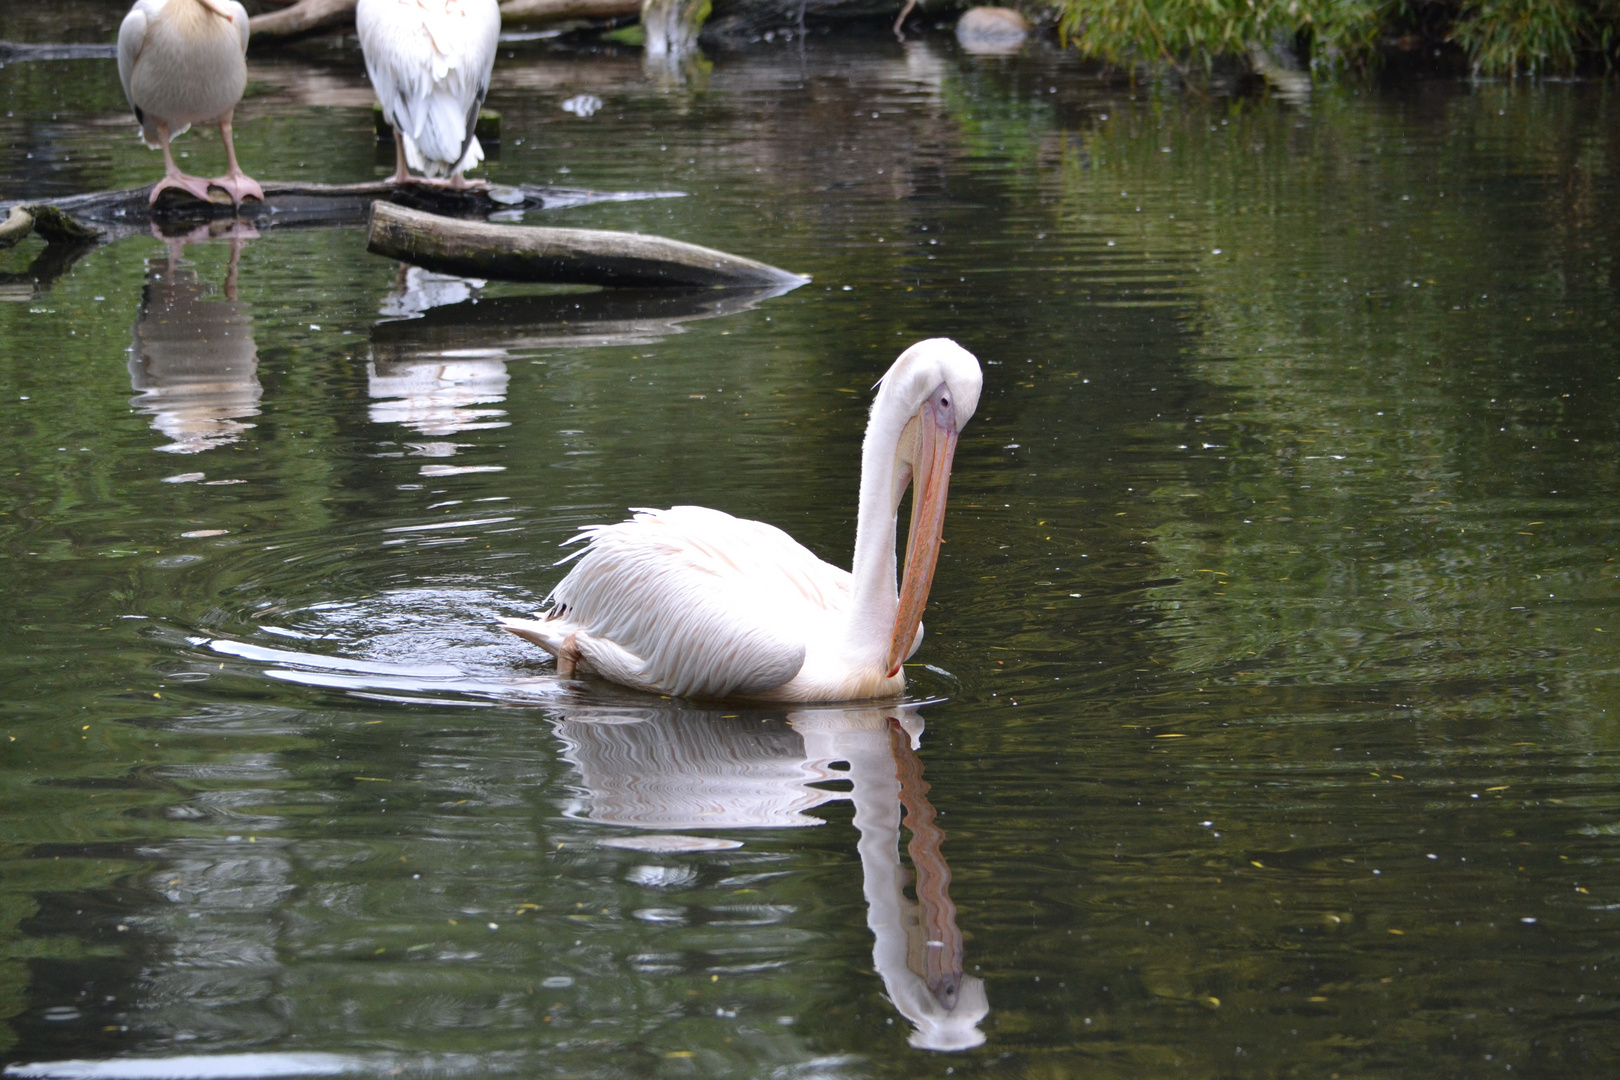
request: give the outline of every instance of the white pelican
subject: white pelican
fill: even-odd
[[[553,653],[565,678],[585,669],[625,685],[669,695],[790,701],[845,701],[898,695],[904,687],[902,664],[921,641],[921,622],[939,549],[950,469],[958,434],[976,408],[983,379],[976,358],[954,342],[940,337],[915,344],[901,355],[880,381],[864,438],[853,573],[830,566],[777,528],[696,506],[637,511],[629,522],[586,527],[575,540],[588,540],[574,567],[549,596],[552,606],[535,619],[505,619],[505,628]],[[896,596],[896,517],[904,490],[916,481],[904,579]]]
[[[163,150],[166,174],[151,190],[150,201],[155,203],[160,192],[175,187],[206,201],[210,185],[230,193],[234,204],[249,196],[263,200],[261,186],[242,172],[235,156],[231,119],[246,87],[245,53],[249,37],[249,19],[243,5],[233,0],[137,0],[121,24],[118,45],[118,67],[125,94],[138,119],[146,145]],[[223,177],[205,179],[182,174],[174,160],[169,143],[195,123],[217,123],[226,149],[227,171]]]
[[[479,109],[488,89],[501,22],[498,0],[359,0],[356,9],[356,26],[370,78],[387,121],[394,129],[396,149],[395,183],[412,181],[407,165],[432,177],[449,176],[452,187],[469,186],[461,174],[483,161],[483,151],[474,133]]]

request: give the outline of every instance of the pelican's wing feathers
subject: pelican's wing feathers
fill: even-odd
[[[585,635],[579,646],[588,660],[590,640],[607,641],[643,664],[635,683],[680,696],[721,697],[761,693],[789,681],[803,667],[807,636],[823,618],[846,607],[851,588],[850,574],[824,563],[778,528],[704,508],[682,506],[664,510],[638,510],[629,522],[585,528],[578,539],[589,541],[569,575],[553,590],[549,615]]]
[[[236,0],[215,0],[215,9],[229,19],[237,33],[242,51],[246,53],[251,31],[249,15],[244,5]]]
[[[165,4],[167,0],[137,0],[121,23],[118,40],[118,69],[122,85],[128,101],[138,120],[144,124],[144,117],[141,110],[134,101],[131,88],[134,67],[144,47],[147,31],[151,21]]]
[[[501,14],[496,0],[361,0],[356,10],[356,25],[370,76],[387,120],[405,136],[411,166],[433,173],[474,167],[484,157],[474,135],[477,113],[487,91],[498,41]]]

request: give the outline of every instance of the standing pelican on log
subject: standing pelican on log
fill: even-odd
[[[828,565],[778,528],[700,507],[637,511],[629,522],[586,527],[575,539],[588,541],[575,566],[551,593],[552,606],[535,619],[505,619],[505,628],[551,652],[565,678],[586,670],[627,686],[678,696],[793,701],[841,701],[896,696],[904,689],[902,665],[922,640],[921,618],[936,566],[951,465],[959,433],[976,409],[983,381],[977,360],[954,341],[938,337],[915,344],[899,357],[880,381],[863,444],[853,572]],[[904,576],[896,594],[896,519],[902,495],[915,483]]]
[[[450,187],[470,187],[462,174],[481,163],[485,154],[475,134],[478,111],[488,90],[501,24],[498,0],[359,0],[355,12],[356,26],[370,78],[387,122],[393,127],[396,149],[395,183],[412,182],[409,167],[433,177],[449,177]]]
[[[260,185],[242,172],[235,154],[232,131],[233,111],[246,89],[245,54],[249,37],[249,18],[242,4],[233,0],[137,0],[121,24],[118,43],[118,67],[122,85],[149,147],[163,149],[166,176],[151,189],[150,202],[155,203],[163,189],[178,188],[206,201],[210,186],[225,190],[236,204],[248,197],[264,199]],[[185,175],[175,163],[169,143],[195,123],[217,123],[225,147],[228,171],[221,177],[207,179]]]

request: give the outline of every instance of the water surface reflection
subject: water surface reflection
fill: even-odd
[[[853,803],[875,968],[893,1005],[912,1023],[911,1045],[928,1050],[963,1050],[982,1044],[985,1037],[978,1027],[990,1011],[982,980],[964,972],[963,939],[949,893],[950,871],[941,849],[946,835],[936,823],[918,750],[925,722],[913,706],[885,708],[796,710],[783,717],[673,709],[575,713],[553,723],[583,781],[576,814],[596,823],[647,829],[740,829],[823,825],[805,811],[841,799]],[[899,850],[902,813],[912,838],[907,848],[911,867],[903,865]],[[824,784],[848,784],[831,791]]]
[[[253,332],[252,305],[238,300],[238,271],[243,247],[254,235],[250,227],[240,226],[225,238],[232,250],[221,289],[225,299],[212,298],[213,288],[201,281],[195,269],[183,260],[184,245],[216,239],[205,228],[184,238],[166,239],[166,256],[147,260],[145,285],[132,335],[129,365],[131,388],[141,393],[130,404],[152,416],[151,426],[173,441],[156,449],[164,452],[193,454],[234,442],[253,425],[242,420],[258,415],[262,388],[257,376],[257,347]]]

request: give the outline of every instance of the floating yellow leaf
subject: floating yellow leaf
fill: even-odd
[[[691,1058],[695,1056],[694,1052],[686,1050],[665,1052],[665,1058]]]
[[[1493,792],[1506,790],[1512,785],[1503,785],[1486,788],[1485,792]]]
[[[1262,862],[1255,860],[1251,860],[1251,865],[1258,868],[1265,868]]]
[[[1169,733],[1153,736],[1157,739],[1178,739],[1188,737],[1184,734],[1176,733]]]
[[[1404,936],[1404,931],[1397,929],[1390,928],[1388,931],[1389,934],[1400,936]]]

